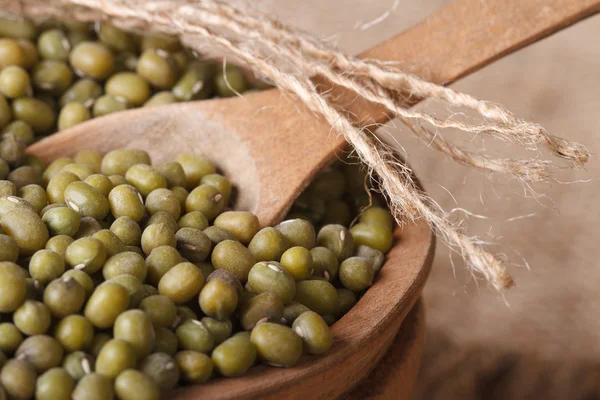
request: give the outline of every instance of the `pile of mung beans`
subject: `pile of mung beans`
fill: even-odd
[[[265,88],[264,82],[253,79],[251,74],[232,65],[224,66],[213,60],[204,60],[196,54],[186,50],[176,38],[165,36],[141,36],[123,31],[107,23],[88,24],[74,21],[47,21],[38,26],[25,19],[0,19],[0,130],[13,133],[29,144],[37,137],[68,128],[92,118],[136,107],[145,107],[207,98],[212,96],[227,97],[255,88]]]
[[[103,155],[95,151],[81,151],[71,158],[58,158],[47,166],[24,150],[39,130],[15,112],[0,141],[0,399],[156,399],[180,385],[201,384],[212,378],[240,376],[258,362],[280,367],[294,367],[303,355],[316,356],[327,353],[334,341],[329,327],[349,311],[372,283],[392,245],[393,219],[388,210],[365,192],[365,178],[360,166],[338,162],[318,176],[297,200],[286,220],[274,227],[260,227],[257,217],[250,212],[230,210],[236,190],[205,156],[182,153],[173,161],[153,166],[146,151],[120,148]],[[168,43],[165,38],[136,38],[115,29],[99,27],[97,45],[105,46],[115,58],[130,49],[121,38],[131,37],[132,46],[147,43]],[[14,25],[0,23],[0,36],[22,37],[16,42],[25,49],[23,36],[37,39],[40,54],[54,54],[52,50],[42,50],[45,34],[58,35],[56,25],[38,31],[22,21]],[[72,37],[95,38],[93,31],[64,23],[62,33],[71,47],[77,48]],[[17,99],[45,102],[68,91],[47,96],[11,98],[13,111]],[[115,34],[123,47],[108,46]],[[98,88],[100,97],[120,97]],[[0,38],[0,65],[6,58]],[[220,96],[219,82],[216,78],[214,86]]]

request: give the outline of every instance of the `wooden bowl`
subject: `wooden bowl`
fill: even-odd
[[[372,285],[354,308],[331,327],[335,340],[333,347],[324,357],[305,356],[296,367],[287,369],[262,366],[254,367],[246,374],[238,378],[220,378],[205,384],[180,389],[174,392],[172,397],[178,400],[189,399],[302,399],[329,399],[337,397],[366,377],[382,358],[396,336],[405,317],[417,302],[429,272],[434,255],[435,239],[426,223],[421,222],[395,229],[395,245],[388,254],[387,259]],[[413,363],[413,368],[418,369],[418,363]]]
[[[372,371],[356,385],[352,387],[339,397],[338,400],[385,400],[412,399],[424,351],[425,333],[426,326],[425,321],[425,313],[423,301],[419,300],[403,321],[399,331],[385,355]]]

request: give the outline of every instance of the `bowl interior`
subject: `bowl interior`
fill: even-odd
[[[204,384],[178,389],[171,397],[177,399],[229,399],[272,398],[299,399],[330,398],[338,396],[351,386],[349,382],[357,382],[368,374],[385,353],[395,336],[403,320],[418,299],[428,275],[433,258],[435,239],[426,223],[420,222],[395,229],[395,244],[388,254],[384,265],[379,272],[374,283],[351,311],[333,325],[332,330],[335,340],[331,350],[324,356],[304,356],[297,366],[288,369],[260,366],[253,367],[249,372],[238,378],[219,378]]]

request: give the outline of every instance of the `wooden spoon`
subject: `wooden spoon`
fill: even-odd
[[[166,161],[183,152],[195,152],[207,155],[228,175],[240,191],[235,207],[257,213],[263,225],[275,223],[284,216],[295,198],[344,145],[344,141],[333,133],[325,122],[316,118],[295,100],[283,96],[275,89],[238,98],[186,103],[148,109],[138,109],[92,120],[38,142],[29,149],[46,161],[62,156],[69,156],[84,148],[107,151],[117,147],[132,147],[146,149],[156,163]],[[335,339],[334,347],[323,357],[304,357],[297,367],[289,369],[257,367],[242,377],[231,379],[218,379],[207,384],[189,387],[175,393],[175,398],[242,398],[329,399],[340,395],[366,375],[385,353],[404,318],[417,300],[426,279],[433,258],[434,240],[426,224],[422,222],[396,230],[396,243],[375,282],[357,305],[332,328]],[[410,71],[434,82],[447,84],[505,55],[599,11],[600,0],[458,0],[413,28],[392,38],[360,56],[398,62],[408,66]],[[382,123],[390,117],[379,108],[341,93],[338,100],[363,120]]]
[[[196,152],[208,156],[228,175],[239,190],[235,208],[253,211],[266,226],[282,219],[297,196],[346,143],[332,131],[324,120],[316,118],[294,99],[282,96],[278,90],[274,89],[241,97],[184,103],[155,108],[142,108],[98,118],[51,136],[31,146],[29,151],[47,161],[62,156],[69,156],[83,149],[93,149],[105,152],[118,147],[131,147],[147,149],[155,163],[166,161],[183,152]],[[392,38],[364,53],[360,57],[399,62],[413,73],[423,76],[433,82],[448,84],[507,54],[569,25],[598,11],[600,0],[458,0],[413,28]],[[389,116],[379,108],[339,91],[338,101],[363,121],[386,122]]]

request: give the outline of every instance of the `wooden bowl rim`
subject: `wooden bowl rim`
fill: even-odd
[[[345,362],[358,352],[368,350],[370,344],[375,345],[378,339],[390,335],[389,328],[393,327],[395,335],[401,323],[418,299],[429,274],[435,250],[435,237],[424,220],[397,228],[394,233],[395,244],[388,254],[385,264],[378,273],[374,283],[351,311],[333,325],[334,344],[329,352],[323,356],[303,356],[298,365],[292,368],[278,368],[263,366],[256,366],[242,376],[234,378],[218,378],[207,383],[179,389],[173,392],[170,397],[177,399],[224,399],[255,398],[267,395],[275,397],[280,393],[298,385],[306,385],[310,379],[329,371],[332,366]],[[365,376],[373,365],[365,365]]]

